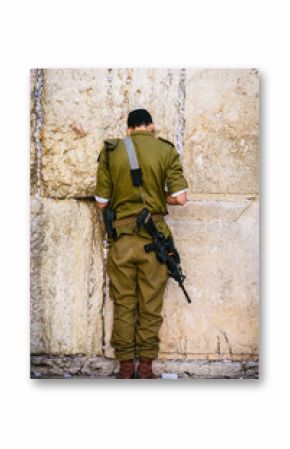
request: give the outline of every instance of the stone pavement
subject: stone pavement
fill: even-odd
[[[64,356],[36,355],[31,357],[31,379],[61,378],[66,379],[75,378],[114,379],[119,364],[116,360],[103,357],[75,356]],[[252,360],[242,361],[222,360],[218,361],[210,360],[156,360],[153,365],[153,369],[155,374],[160,376],[164,373],[176,373],[179,379],[259,379],[259,362],[257,358]]]

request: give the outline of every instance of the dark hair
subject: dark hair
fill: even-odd
[[[147,110],[143,109],[138,109],[131,111],[128,115],[127,124],[129,128],[134,128],[140,126],[146,126],[153,123],[152,117],[150,113]]]

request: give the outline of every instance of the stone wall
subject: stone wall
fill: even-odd
[[[256,361],[258,356],[258,131],[259,122],[258,101],[258,75],[255,69],[220,70],[182,69],[52,69],[39,72],[31,70],[31,306],[31,353],[36,357],[75,357],[113,359],[114,353],[109,344],[112,321],[112,303],[108,295],[102,240],[104,236],[101,215],[96,209],[92,197],[95,188],[97,157],[105,137],[124,137],[127,112],[133,108],[144,107],[149,109],[157,126],[157,134],[174,142],[183,160],[184,171],[189,183],[188,202],[184,208],[169,208],[168,222],[174,233],[177,247],[181,254],[183,267],[187,276],[186,285],[193,302],[189,306],[177,285],[170,279],[164,301],[164,321],[160,334],[161,339],[159,359],[161,364],[158,369],[172,365],[172,360],[180,361],[178,372],[190,363],[209,361],[235,363]],[[34,139],[37,117],[33,93],[38,76],[44,77],[41,101],[42,114],[41,153],[37,153]],[[229,365],[224,365],[227,373]]]

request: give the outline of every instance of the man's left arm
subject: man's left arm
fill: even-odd
[[[109,171],[108,162],[106,159],[106,151],[105,146],[101,151],[99,158],[98,167],[97,166],[96,194],[95,196],[97,208],[102,209],[106,208],[109,204],[111,198],[112,192],[112,182]]]

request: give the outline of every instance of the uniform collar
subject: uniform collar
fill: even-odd
[[[137,135],[148,135],[154,137],[154,133],[150,131],[144,130],[139,130],[135,131],[132,131],[130,135],[132,136]]]

